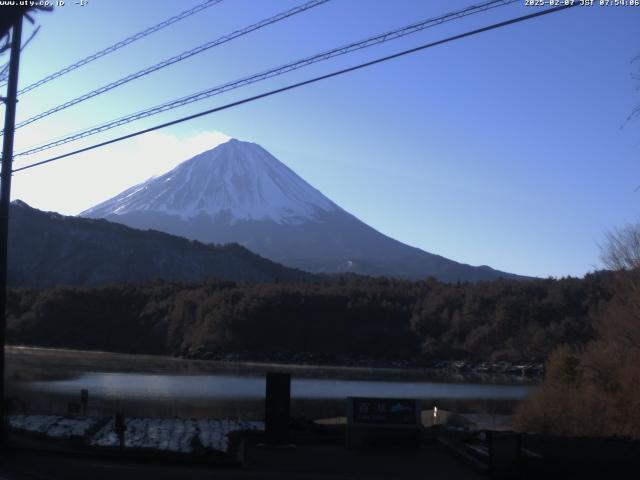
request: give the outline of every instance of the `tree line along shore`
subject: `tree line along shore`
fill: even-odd
[[[580,346],[593,339],[596,333],[593,320],[609,303],[614,296],[615,284],[612,273],[603,271],[578,278],[519,280],[501,280],[473,283],[444,283],[432,279],[416,282],[382,278],[342,277],[318,281],[248,283],[214,280],[191,284],[158,281],[144,284],[115,284],[98,287],[58,287],[44,290],[14,289],[9,292],[7,338],[8,344],[146,354],[155,354],[217,360],[252,360],[375,366],[425,366],[482,371],[505,371],[514,366],[532,372],[560,345]]]

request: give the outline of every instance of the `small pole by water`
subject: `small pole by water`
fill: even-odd
[[[88,406],[89,394],[88,389],[81,389],[80,393],[80,397],[81,411],[82,416],[87,416],[88,414]]]
[[[122,452],[124,450],[125,442],[125,436],[126,426],[124,414],[123,412],[118,412],[115,414],[114,425],[114,430],[118,438],[119,442],[119,447]]]

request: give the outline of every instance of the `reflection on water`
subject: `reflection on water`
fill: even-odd
[[[29,382],[27,388],[35,392],[63,394],[74,394],[83,388],[89,389],[93,394],[107,398],[156,399],[160,400],[197,398],[202,399],[255,399],[264,397],[265,387],[264,377],[214,374],[204,375],[170,375],[95,372],[83,374],[74,379]],[[491,385],[487,384],[357,380],[292,378],[292,397],[303,399],[336,399],[355,396],[404,397],[414,398],[489,399],[522,400],[532,388],[526,385]]]

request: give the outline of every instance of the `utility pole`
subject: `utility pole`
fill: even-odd
[[[4,446],[5,440],[5,350],[7,295],[8,238],[9,217],[13,152],[14,132],[17,101],[17,91],[22,29],[22,15],[19,15],[12,28],[10,61],[7,94],[5,100],[5,116],[0,185],[0,422],[0,445]]]

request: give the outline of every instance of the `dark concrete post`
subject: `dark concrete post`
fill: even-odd
[[[265,439],[268,444],[285,444],[289,442],[290,410],[290,393],[291,375],[287,373],[267,373],[266,380],[265,423]]]

